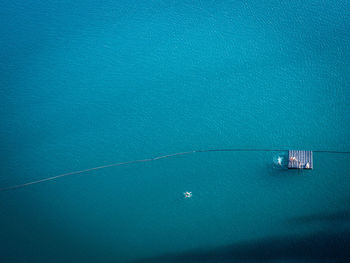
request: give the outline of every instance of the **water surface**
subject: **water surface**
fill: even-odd
[[[121,161],[140,159],[189,150],[217,148],[261,148],[327,150],[350,151],[350,28],[349,1],[222,1],[80,1],[29,1],[17,0],[0,3],[1,145],[0,187],[31,181],[63,173]],[[277,171],[272,169],[272,160],[277,153],[256,152],[240,153],[224,152],[220,153],[203,153],[91,172],[0,194],[0,262],[125,262],[144,259],[149,262],[209,262],[258,262],[263,258],[276,262],[332,261],[337,257],[345,262],[350,258],[345,249],[349,244],[350,156],[314,153],[314,171]],[[191,190],[194,196],[186,201],[181,194]]]

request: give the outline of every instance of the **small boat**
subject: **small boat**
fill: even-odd
[[[184,197],[187,198],[191,198],[192,196],[192,192],[184,192]]]

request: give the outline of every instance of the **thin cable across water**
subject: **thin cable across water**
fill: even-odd
[[[203,150],[194,150],[185,152],[181,152],[170,154],[159,156],[152,158],[142,159],[116,163],[104,165],[86,169],[70,172],[54,176],[22,184],[14,185],[8,187],[0,188],[0,192],[17,189],[31,185],[38,184],[44,182],[49,181],[68,176],[78,174],[84,173],[96,170],[125,165],[144,162],[149,162],[167,158],[171,158],[176,156],[185,155],[196,153],[217,152],[264,152],[289,151],[282,149],[205,149]],[[316,150],[312,152],[329,153],[346,154],[350,154],[350,152],[346,151],[342,151],[320,150]]]
[[[96,167],[80,170],[66,173],[46,178],[21,184],[11,186],[3,188],[0,188],[0,192],[4,191],[17,189],[20,188],[31,185],[40,183],[57,179],[63,177],[78,174],[89,172],[95,170],[105,169],[106,168],[119,166],[143,162],[148,162],[171,157],[187,154],[193,153],[196,151],[191,151],[187,152],[182,152],[171,154],[156,157],[152,158],[136,160],[124,162],[115,163]]]

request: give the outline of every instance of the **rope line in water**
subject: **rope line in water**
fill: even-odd
[[[322,150],[316,150],[312,152],[326,153],[330,153],[345,154],[350,154],[350,152],[346,151],[336,151]]]
[[[186,155],[195,153],[218,152],[243,152],[243,151],[247,152],[251,151],[260,152],[285,151],[289,150],[273,149],[206,149],[204,150],[194,150],[185,152],[181,152],[159,156],[152,158],[142,159],[129,161],[110,164],[95,167],[76,171],[66,173],[30,182],[11,186],[3,188],[0,188],[0,192],[17,189],[31,185],[38,184],[44,182],[58,179],[67,176],[84,173],[89,172],[94,170],[98,170],[107,168],[131,164],[145,162],[149,162],[158,160],[182,155]],[[329,153],[346,154],[350,154],[350,152],[346,151],[336,151],[320,150],[316,150],[312,152]]]
[[[89,172],[95,170],[105,169],[106,168],[120,166],[130,164],[145,162],[148,162],[171,157],[187,154],[193,153],[196,151],[190,151],[188,152],[182,152],[171,154],[156,157],[152,158],[144,159],[129,161],[110,164],[91,168],[75,171],[62,174],[55,176],[50,177],[26,183],[15,185],[3,188],[0,188],[0,192],[5,191],[12,190],[20,188],[31,185],[40,183],[57,179],[63,177],[71,175],[74,175]]]

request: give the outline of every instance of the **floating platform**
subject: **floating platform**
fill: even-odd
[[[288,161],[289,159],[288,165],[288,169],[313,169],[313,153],[312,151],[296,150],[289,150],[288,153]]]

